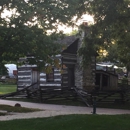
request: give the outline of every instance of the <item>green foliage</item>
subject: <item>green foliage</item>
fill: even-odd
[[[96,52],[98,49],[98,45],[99,47],[98,42],[100,45],[100,39],[97,37],[93,37],[94,34],[93,33],[94,26],[92,25],[88,26],[88,25],[81,24],[80,26],[81,34],[81,36],[83,31],[84,35],[82,42],[82,45],[79,50],[78,52],[81,57],[82,55],[82,63],[85,68],[88,64],[90,64],[92,60],[93,55],[94,57],[98,54]]]
[[[30,64],[37,64],[40,68],[44,66],[46,62],[47,63],[53,62],[52,61],[50,57],[51,56],[56,54],[60,51],[61,47],[56,43],[54,42],[58,39],[57,38],[61,36],[61,33],[57,33],[58,29],[58,25],[61,24],[71,25],[74,23],[70,20],[76,15],[80,17],[83,12],[83,1],[77,0],[63,0],[65,1],[59,0],[55,1],[55,0],[19,0],[21,1],[13,0],[5,0],[0,2],[0,35],[0,62],[4,64],[7,63],[12,62],[14,63],[18,61],[19,57],[23,57],[27,55],[32,55],[36,58],[35,59],[31,59],[29,60]],[[12,17],[6,16],[6,18],[2,16],[2,13],[6,10],[13,12],[11,16]],[[47,32],[52,32],[50,33]]]
[[[110,62],[114,63],[118,64],[119,60],[118,46],[117,44],[111,44],[105,49],[107,50],[106,55],[103,55],[103,51],[102,53],[99,52],[100,55],[97,57],[97,61],[99,62],[102,61],[100,62],[105,61],[105,62],[112,61]],[[120,63],[120,65],[121,65],[121,64]]]
[[[118,54],[118,60],[119,60],[125,64],[129,63],[128,58],[129,46],[130,40],[130,36],[129,38],[130,33],[129,28],[130,30],[130,22],[129,24],[130,16],[130,10],[129,6],[130,2],[125,0],[102,0],[97,2],[93,2],[91,3],[96,4],[92,10],[93,11],[96,24],[95,25],[97,28],[98,29],[98,33],[96,34],[101,34],[101,37],[104,41],[104,45],[107,47],[111,47],[112,42],[114,42],[116,44],[118,44],[114,46],[117,46],[117,50],[116,50]],[[111,52],[112,53],[113,53],[112,49]]]
[[[109,57],[107,57],[107,60],[112,61],[116,60],[126,65],[128,69],[129,68],[130,68],[129,54],[130,38],[130,1],[128,0],[95,0],[91,0],[87,2],[86,3],[86,11],[94,17],[94,22],[95,22],[91,30],[92,30],[90,34],[92,38],[92,40],[89,44],[94,43],[95,48],[92,44],[92,48],[93,48],[97,50],[95,51],[99,51],[100,47],[109,51]],[[117,51],[113,53],[114,48],[116,48],[112,45],[113,43],[117,45],[114,46],[117,46]],[[86,52],[82,52],[82,55],[86,55]],[[113,55],[113,60],[112,57],[112,53]],[[87,47],[86,49],[83,50],[87,50]]]
[[[128,84],[128,79],[125,77],[123,77],[123,79],[121,81],[122,84]]]
[[[3,63],[0,63],[0,75],[7,75],[7,71],[8,73],[7,69]]]
[[[75,25],[72,21],[73,16],[77,16],[78,19],[82,14],[87,13],[93,16],[95,23],[89,27],[89,34],[85,37],[83,46],[79,52],[83,57],[85,64],[87,60],[90,60],[91,54],[95,51],[99,51],[100,47],[107,50],[111,51],[113,41],[117,46],[118,54],[114,54],[114,59],[118,59],[120,63],[124,63],[129,69],[130,63],[129,59],[130,43],[130,22],[129,24],[130,18],[130,0],[87,0],[89,1],[83,0],[42,0],[44,1],[36,0],[20,0],[19,2],[16,0],[5,0],[0,2],[0,31],[1,29],[0,36],[0,62],[4,64],[8,62],[15,62],[20,58],[18,57],[23,57],[27,55],[34,55],[35,59],[28,61],[33,64],[35,63],[42,68],[48,61],[48,63],[52,62],[50,56],[57,53],[62,49],[59,45],[54,42],[62,34],[57,34],[58,30],[58,24]],[[15,12],[9,17],[7,16],[6,18],[2,17],[2,13],[5,9],[11,11],[13,10]],[[109,52],[109,56],[107,59],[113,59]]]

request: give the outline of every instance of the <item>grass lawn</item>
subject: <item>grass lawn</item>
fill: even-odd
[[[130,115],[66,115],[64,116],[60,116],[45,118],[27,119],[14,120],[8,121],[0,121],[0,126],[2,130],[129,130],[130,128],[130,122],[129,124],[130,119]]]
[[[15,92],[16,90],[16,85],[7,84],[1,83],[0,84],[0,94],[6,94],[11,92]]]

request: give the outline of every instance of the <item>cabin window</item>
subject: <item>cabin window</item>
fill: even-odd
[[[50,73],[46,74],[46,81],[49,82],[53,82],[54,80],[54,69],[52,69],[52,71]]]

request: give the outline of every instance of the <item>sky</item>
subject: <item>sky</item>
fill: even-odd
[[[89,22],[94,23],[94,21],[93,17],[87,14],[85,14],[81,16],[81,20],[80,18],[76,23],[77,27],[79,24],[80,26],[82,22],[85,21]],[[64,26],[66,25],[59,25],[58,28],[59,26],[59,30],[63,31],[65,33],[69,33],[73,31],[73,30],[77,30],[79,28],[73,27],[75,28]],[[77,17],[74,17],[74,21],[76,18]]]
[[[7,67],[9,75],[10,73],[13,74],[13,70],[17,70],[16,65],[14,64],[6,64],[5,66]]]

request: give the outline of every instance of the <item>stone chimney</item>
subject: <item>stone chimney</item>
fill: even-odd
[[[94,89],[95,85],[95,76],[96,62],[96,58],[95,53],[92,57],[91,55],[91,63],[87,66],[85,67],[87,68],[83,68],[81,65],[82,59],[82,57],[77,55],[77,63],[75,67],[75,86],[80,88],[85,89],[88,91],[92,91]],[[78,46],[78,49],[82,46],[84,37],[90,36],[89,35],[90,31],[88,30],[90,30],[87,22],[85,20],[82,25],[84,26],[84,28],[80,28],[80,38]]]

